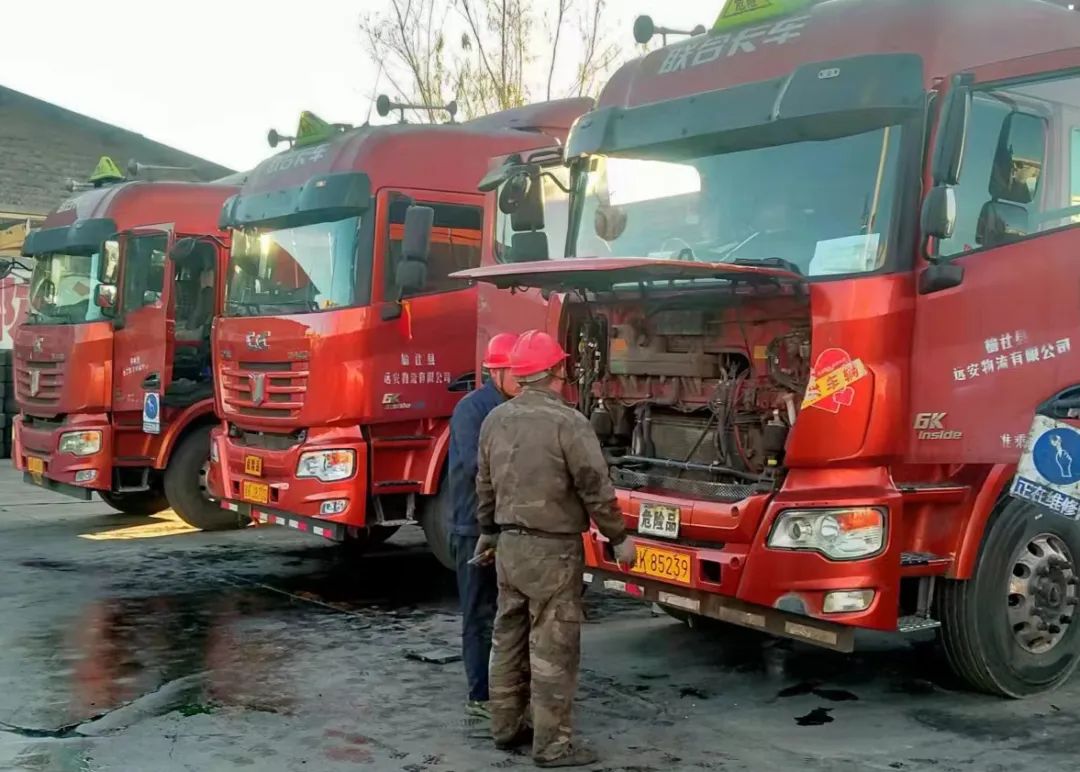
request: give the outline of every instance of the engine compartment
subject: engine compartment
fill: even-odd
[[[771,489],[782,472],[786,439],[796,420],[810,375],[810,319],[808,298],[797,292],[778,291],[772,295],[690,292],[676,295],[571,304],[569,332],[578,408],[588,417],[605,450],[616,486],[633,489],[648,488],[722,501],[740,500],[757,491]]]

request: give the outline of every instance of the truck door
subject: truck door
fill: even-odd
[[[378,343],[378,375],[383,411],[387,418],[410,419],[449,415],[459,398],[471,388],[476,378],[474,357],[477,317],[475,289],[462,280],[448,278],[451,273],[480,265],[483,224],[483,198],[477,195],[400,190],[382,193],[379,202],[386,226],[378,230],[375,254],[383,256],[383,317],[392,326]],[[425,287],[402,297],[395,283],[395,268],[401,253],[405,211],[412,204],[434,208],[434,221]]]
[[[173,236],[169,230],[141,229],[120,234],[120,306],[117,313],[114,340],[113,409],[118,412],[143,410],[146,393],[156,393],[159,399],[165,387],[171,380],[171,366],[173,354],[172,323],[169,312],[171,282],[165,281],[169,271],[167,252]]]
[[[911,371],[909,427],[913,460],[933,462],[1016,463],[1037,407],[1058,392],[1080,383],[1080,48],[1076,48],[984,66],[973,71],[973,91],[956,199],[956,225],[952,236],[933,247],[939,259],[964,269],[958,285],[917,294]]]

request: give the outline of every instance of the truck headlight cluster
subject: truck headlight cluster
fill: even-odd
[[[100,451],[101,447],[102,436],[100,431],[85,431],[83,432],[72,432],[61,434],[58,447],[58,452],[82,456],[92,455]]]
[[[336,449],[305,452],[301,454],[296,472],[296,476],[300,478],[315,478],[324,482],[331,482],[346,479],[352,475],[355,467],[355,451],[348,449]]]
[[[767,542],[769,548],[817,552],[832,560],[847,560],[868,557],[881,551],[885,545],[886,535],[886,513],[883,508],[871,507],[788,510],[781,513],[774,523]]]

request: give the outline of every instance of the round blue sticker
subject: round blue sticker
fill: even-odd
[[[155,393],[150,393],[145,396],[144,405],[144,414],[147,419],[153,420],[157,418],[159,410],[159,406],[158,395]]]
[[[1032,452],[1032,459],[1037,471],[1049,482],[1056,485],[1069,485],[1080,481],[1080,433],[1069,428],[1056,428],[1038,437]]]

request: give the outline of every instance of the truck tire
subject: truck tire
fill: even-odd
[[[210,426],[197,428],[182,439],[174,451],[164,474],[164,492],[170,506],[183,521],[196,528],[206,531],[237,529],[247,524],[246,519],[236,513],[221,508],[208,498],[205,479],[206,470],[209,463],[210,441]]]
[[[954,672],[976,690],[999,696],[1021,698],[1052,690],[1062,684],[1080,663],[1080,624],[1072,621],[1080,593],[1080,523],[1058,516],[1042,514],[1032,506],[1009,497],[991,516],[972,579],[965,581],[945,581],[938,594],[938,610],[945,653]]]
[[[163,492],[151,489],[147,491],[124,493],[117,493],[102,491],[98,491],[99,495],[106,504],[122,513],[133,515],[141,515],[146,516],[156,514],[169,508],[169,504]]]
[[[451,552],[450,535],[450,523],[452,516],[452,502],[447,481],[443,478],[437,493],[425,499],[420,517],[420,522],[429,546],[435,556],[443,566],[451,570],[456,570],[456,565]]]

